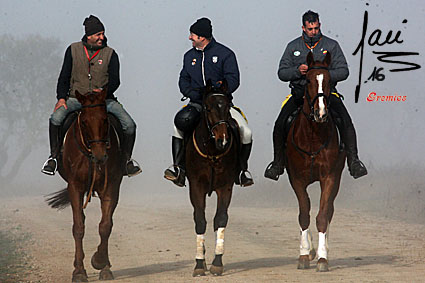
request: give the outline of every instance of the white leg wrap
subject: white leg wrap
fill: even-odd
[[[224,254],[224,234],[225,228],[218,228],[216,236],[216,244],[215,253],[216,255],[220,255]]]
[[[300,238],[300,255],[309,255],[311,250],[313,249],[312,241],[312,237],[311,233],[309,229],[307,229],[303,231],[301,229]]]
[[[205,259],[205,239],[204,234],[200,234],[202,235],[197,235],[197,244],[196,255],[196,259]]]
[[[317,255],[318,255],[318,259],[322,258],[327,259],[328,247],[327,238],[327,234],[325,233],[319,232],[319,239]]]

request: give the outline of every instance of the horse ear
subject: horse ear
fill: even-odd
[[[223,80],[220,86],[220,90],[223,94],[227,94],[228,90],[228,83],[226,79],[223,79]]]
[[[206,83],[206,92],[204,93],[210,93],[212,90],[212,83],[211,79],[208,79]]]
[[[107,87],[105,88],[103,88],[101,92],[99,94],[101,98],[102,101],[106,99],[107,93]]]
[[[82,103],[85,99],[86,97],[78,92],[78,90],[75,90],[75,94],[78,101],[82,104]]]
[[[326,53],[326,54],[325,58],[323,62],[326,66],[327,67],[330,65],[331,61],[331,55],[329,51]]]
[[[307,64],[309,68],[314,62],[314,57],[312,52],[309,52],[307,56]]]

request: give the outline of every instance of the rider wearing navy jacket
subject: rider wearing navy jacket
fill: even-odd
[[[199,122],[202,102],[201,88],[205,87],[207,80],[211,80],[214,86],[219,87],[224,79],[228,85],[228,91],[227,95],[232,99],[232,93],[240,86],[240,76],[237,61],[234,52],[227,47],[217,42],[212,36],[212,30],[211,21],[206,18],[200,18],[190,28],[190,33],[189,40],[191,40],[193,48],[184,54],[183,67],[180,73],[179,82],[180,92],[191,101],[177,113],[174,120],[174,134],[172,138],[172,145],[173,165],[164,171],[164,177],[180,187],[185,186],[185,164],[184,160],[185,154],[184,136],[190,134]],[[252,177],[248,170],[248,160],[252,146],[252,134],[245,119],[238,111],[231,107],[230,112],[231,116],[235,119],[238,124],[242,144],[240,154],[240,164],[241,172],[236,182],[243,186],[249,186],[253,184]]]

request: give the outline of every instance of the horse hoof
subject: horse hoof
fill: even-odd
[[[328,272],[329,270],[328,263],[326,259],[321,258],[321,260],[320,258],[317,264],[316,271],[319,272]]]
[[[81,272],[76,273],[75,270],[72,276],[72,282],[88,282],[88,278],[87,274],[85,270],[84,270]]]
[[[99,280],[114,280],[114,277],[112,272],[109,267],[110,266],[107,266],[103,269],[102,269],[99,275]]]
[[[216,276],[218,276],[222,275],[223,271],[224,271],[224,267],[223,266],[219,266],[211,265],[210,269],[210,273]]]
[[[91,260],[91,264],[93,268],[97,270],[101,270],[106,266],[108,265],[108,261],[106,261],[102,263],[101,263],[97,260],[98,254],[98,252],[95,252],[92,257]]]
[[[195,277],[205,276],[206,274],[205,275],[205,270],[203,269],[194,269],[192,276]]]
[[[310,251],[309,256],[309,260],[311,261],[315,258],[316,254],[316,250],[314,248]]]
[[[310,267],[310,261],[308,257],[306,256],[300,256],[298,263],[298,265],[297,269],[309,269]]]

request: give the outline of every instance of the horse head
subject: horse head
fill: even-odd
[[[306,75],[307,85],[307,89],[305,94],[305,98],[307,101],[311,117],[313,121],[320,123],[326,122],[329,116],[329,112],[328,105],[329,107],[330,85],[330,75],[328,70],[331,60],[331,56],[328,51],[323,61],[315,61],[312,52],[309,52],[307,59],[308,70]]]
[[[230,110],[230,100],[228,94],[227,81],[223,80],[218,88],[213,86],[211,80],[208,80],[203,94],[203,108],[204,118],[209,132],[210,138],[214,139],[216,149],[220,151],[224,150],[230,141],[229,119],[231,119]]]
[[[107,152],[109,145],[109,124],[107,116],[106,105],[105,99],[108,90],[104,89],[99,92],[89,92],[85,94],[80,94],[77,90],[75,93],[78,100],[81,104],[82,108],[79,114],[77,122],[80,129],[82,146],[90,153],[91,161],[101,164],[105,163],[108,157]]]

